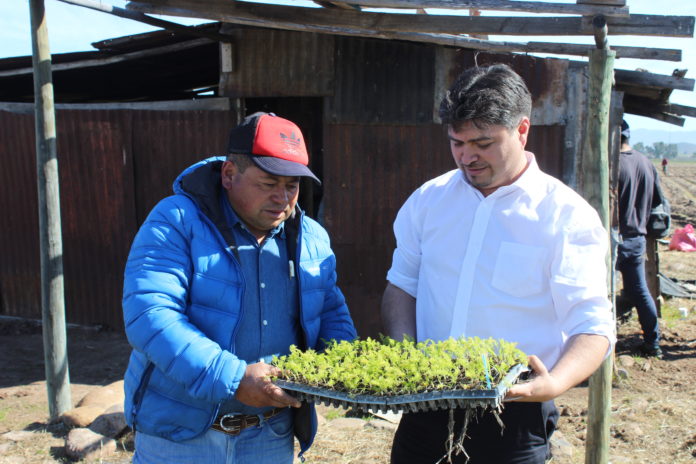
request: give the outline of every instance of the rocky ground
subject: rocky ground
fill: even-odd
[[[619,327],[611,410],[610,459],[613,464],[655,463],[690,464],[696,461],[696,400],[694,382],[696,370],[696,310],[694,300],[668,299],[664,302],[661,323],[664,336],[664,360],[642,358],[636,354],[640,340],[640,329],[635,316]],[[65,453],[65,438],[69,430],[63,423],[48,424],[41,329],[35,322],[1,319],[0,327],[0,464],[21,463],[63,463],[74,462]],[[308,463],[339,464],[343,463],[386,464],[395,424],[381,418],[357,416],[340,409],[322,407],[319,432],[315,444],[306,455]],[[71,327],[69,331],[69,353],[73,400],[76,404],[86,394],[120,379],[126,366],[129,348],[123,335],[89,328]],[[555,440],[555,464],[584,464],[587,422],[588,388],[580,385],[556,400],[562,414]],[[664,188],[673,205],[675,225],[680,227],[687,223],[696,224],[696,165],[672,163],[670,175],[663,178]],[[660,270],[671,278],[696,281],[696,253],[669,251],[663,243],[660,247]],[[129,463],[132,452],[132,435],[126,432],[118,441],[118,450],[110,456],[82,461],[116,464]],[[683,319],[677,310],[686,307],[690,314]]]

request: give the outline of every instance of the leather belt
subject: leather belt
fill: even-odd
[[[261,421],[258,415],[248,415],[234,414],[230,413],[219,416],[212,425],[211,428],[217,431],[234,436],[238,435],[243,430],[247,428],[260,425]],[[287,410],[287,406],[283,408],[276,408],[269,410],[262,414],[262,417],[267,420]]]

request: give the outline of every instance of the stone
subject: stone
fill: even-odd
[[[338,418],[330,421],[326,424],[332,427],[347,431],[353,431],[362,429],[365,425],[366,421],[356,418]]]
[[[394,431],[398,428],[398,424],[384,420],[380,419],[373,419],[366,423],[365,427],[370,428],[381,430],[385,430]]]
[[[72,410],[67,411],[60,416],[60,420],[67,426],[73,428],[77,427],[80,428],[88,427],[93,421],[105,411],[105,407],[101,405],[92,405],[88,406],[83,406],[71,409]]]
[[[617,358],[617,364],[627,368],[629,368],[635,365],[635,360],[632,356],[626,355],[622,355]]]
[[[101,406],[103,410],[117,403],[123,403],[125,396],[123,388],[123,380],[120,380],[108,385],[95,389],[84,396],[77,405],[78,407],[85,406]]]
[[[128,427],[125,419],[123,403],[117,403],[108,409],[94,420],[89,427],[89,429],[96,433],[112,438],[115,438],[121,435]]]
[[[630,376],[629,372],[626,368],[622,367],[618,367],[616,371],[616,375],[619,379],[623,380],[627,380]]]
[[[565,438],[560,432],[556,431],[550,438],[550,447],[554,462],[569,462],[573,456],[574,452],[574,448]]]
[[[27,431],[10,431],[1,435],[2,438],[15,442],[19,442],[24,441],[30,439],[34,436],[33,432]]]
[[[65,449],[66,453],[70,458],[78,460],[87,459],[101,459],[113,455],[117,449],[116,441],[113,439],[94,432],[86,428],[75,428],[70,431],[65,441]]]

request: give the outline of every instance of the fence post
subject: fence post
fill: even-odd
[[[55,113],[51,68],[51,60],[45,10],[44,0],[30,0],[30,11],[32,35],[32,59],[34,80],[36,152],[41,269],[42,320],[46,381],[50,419],[54,420],[64,412],[72,408],[68,365],[65,314],[62,241],[58,163],[57,159]]]

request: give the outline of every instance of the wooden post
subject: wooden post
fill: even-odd
[[[605,227],[610,230],[609,199],[609,166],[608,159],[610,108],[614,61],[616,53],[605,48],[589,51],[589,73],[588,106],[585,141],[583,151],[583,168],[585,173],[583,184],[583,195],[598,212]],[[590,378],[589,386],[588,425],[585,460],[585,464],[608,464],[609,445],[609,420],[611,403],[612,358],[610,355]],[[594,22],[597,30],[596,39],[597,44],[605,44],[606,31],[602,19]],[[607,254],[607,275],[611,275],[611,259]]]
[[[41,269],[43,338],[46,379],[50,418],[53,420],[72,407],[71,400],[67,350],[63,276],[61,223],[54,101],[51,68],[51,59],[45,11],[44,0],[30,0],[32,37],[35,108],[35,123]]]

